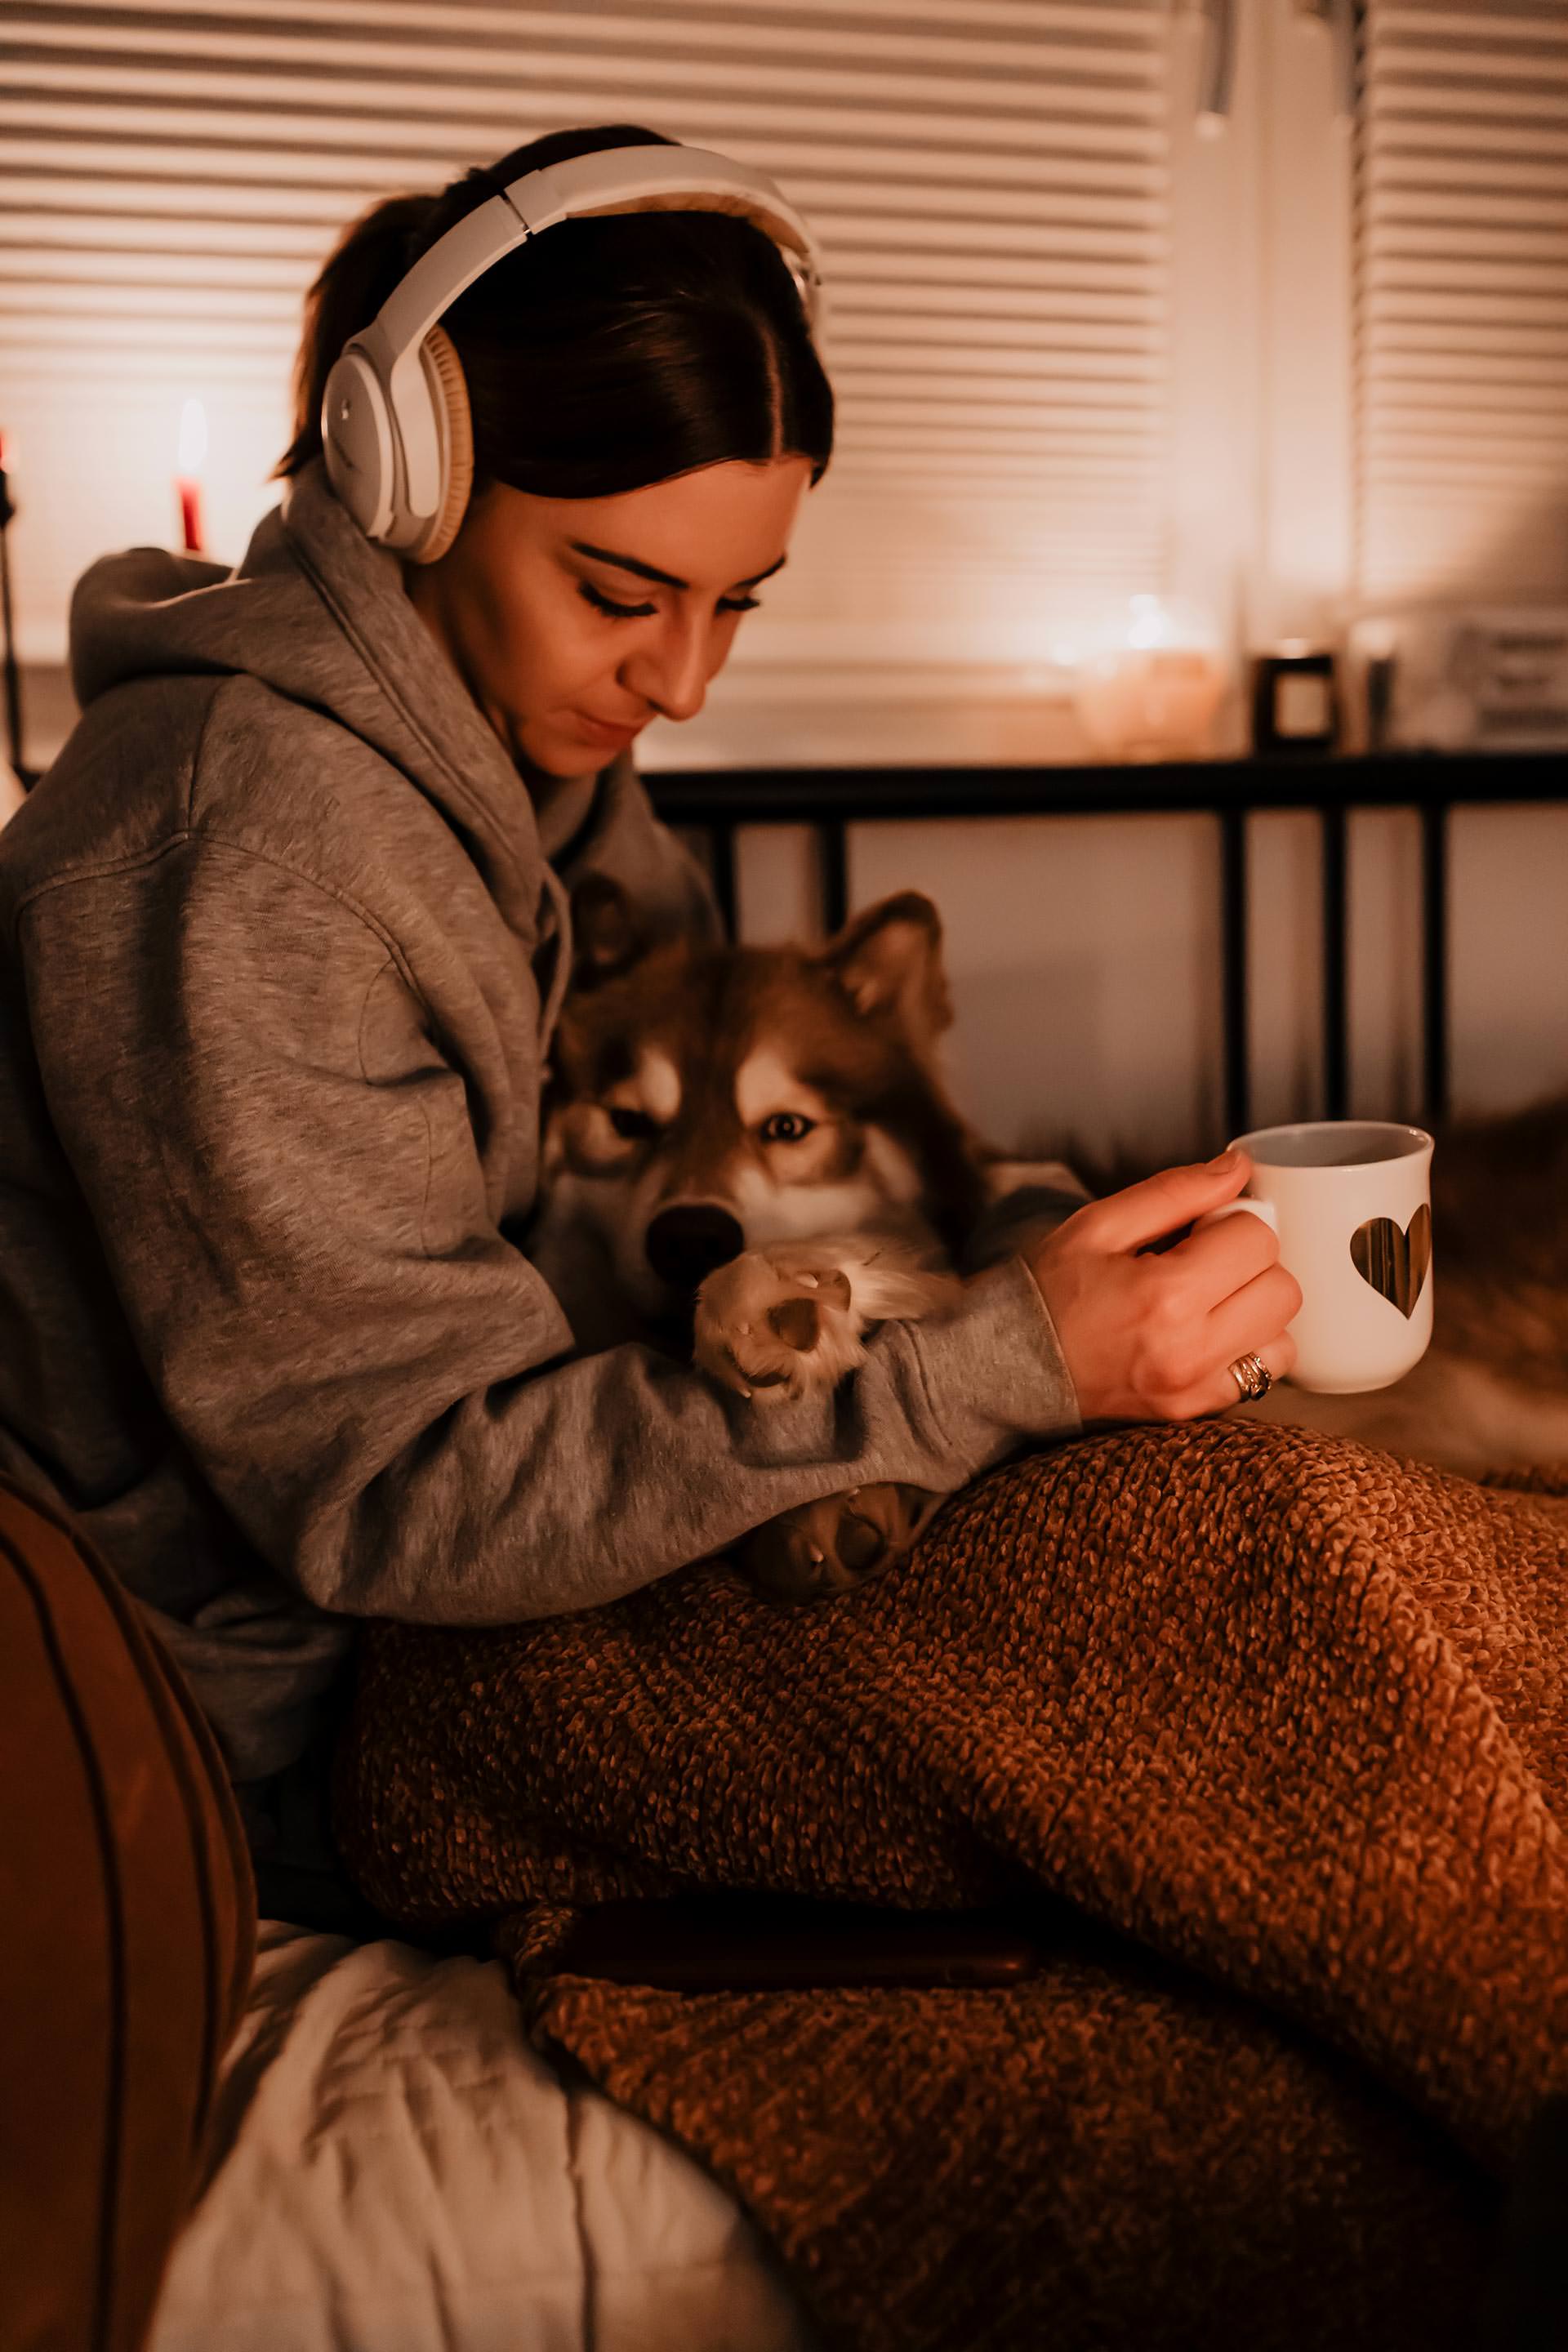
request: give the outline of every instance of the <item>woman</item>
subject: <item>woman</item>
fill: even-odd
[[[629,1348],[568,1362],[569,1328],[526,1254],[542,1074],[564,971],[563,880],[610,872],[671,926],[712,923],[701,878],[595,726],[692,718],[831,453],[832,402],[793,278],[768,236],[723,213],[659,212],[564,222],[482,275],[445,316],[474,415],[475,488],[450,551],[419,566],[368,544],[324,478],[319,417],[330,364],[437,235],[523,170],[658,134],[617,125],[544,138],[435,198],[395,198],[351,230],[312,290],[284,496],[235,572],[146,550],[102,561],[81,582],[73,611],[72,672],[85,717],[0,850],[8,965],[1,1212],[14,1339],[0,1367],[0,1463],[87,1523],[195,1689],[238,1782],[266,1782],[301,1753],[361,1615],[489,1623],[607,1601],[794,1504],[878,1476],[947,1490],[1019,1444],[1105,1418],[1186,1417],[1235,1402],[1240,1355],[1288,1370],[1297,1293],[1259,1220],[1232,1218],[1155,1258],[1141,1246],[1239,1192],[1245,1165],[1173,1171],[1079,1214],[981,1277],[951,1323],[885,1328],[858,1381],[861,1449],[847,1457],[813,1411],[737,1416],[695,1375]]]
[[[769,235],[721,211],[649,212],[563,222],[479,276],[443,318],[473,412],[474,487],[448,551],[421,565],[372,543],[333,494],[321,457],[321,400],[331,362],[435,237],[522,172],[605,148],[669,142],[615,125],[545,138],[435,196],[384,203],[348,234],[312,290],[283,497],[235,571],[146,549],[102,561],[81,582],[72,614],[72,674],[84,715],[57,764],[0,839],[5,1028],[0,1039],[0,1468],[95,1538],[194,1690],[264,1839],[284,1775],[310,1750],[361,1616],[491,1623],[606,1602],[794,1505],[875,1477],[951,1490],[1023,1443],[1110,1418],[1187,1418],[1235,1402],[1243,1354],[1286,1372],[1298,1294],[1260,1221],[1231,1218],[1157,1255],[1143,1247],[1241,1190],[1244,1160],[1177,1170],[1018,1238],[942,1327],[885,1326],[856,1379],[858,1444],[816,1404],[755,1413],[636,1347],[572,1361],[566,1319],[528,1257],[541,1083],[569,954],[564,887],[589,870],[613,875],[669,927],[714,924],[700,873],[649,811],[626,746],[650,717],[693,718],[831,455],[832,402],[795,281]]]

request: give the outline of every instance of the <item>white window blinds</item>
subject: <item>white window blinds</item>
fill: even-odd
[[[1568,594],[1568,0],[1426,1],[1363,0],[1358,169],[1356,499],[1358,593],[1369,602]]]
[[[71,578],[104,548],[173,536],[176,434],[184,402],[204,402],[209,436],[205,491],[214,551],[231,558],[275,494],[264,479],[286,436],[287,387],[304,289],[340,226],[381,193],[428,184],[561,126],[626,120],[729,152],[773,173],[812,219],[825,246],[829,308],[824,347],[841,419],[834,467],[805,508],[790,568],[743,634],[735,659],[1030,659],[1089,599],[1162,585],[1167,416],[1166,6],[1121,0],[710,0],[638,9],[601,0],[518,7],[461,0],[217,0],[176,11],[134,0],[89,6],[13,0],[0,38],[0,418],[12,441],[23,631],[34,658],[58,656]]]

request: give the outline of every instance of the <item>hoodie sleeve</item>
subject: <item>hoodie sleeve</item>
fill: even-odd
[[[959,1270],[971,1275],[1014,1254],[1028,1254],[1093,1197],[1074,1171],[1063,1162],[1016,1163],[1003,1171],[1005,1185],[981,1214],[964,1242]]]
[[[438,1623],[496,1623],[605,1602],[724,1544],[787,1507],[858,1484],[892,1478],[946,1492],[1030,1438],[1079,1428],[1074,1393],[1047,1312],[1022,1258],[1010,1257],[978,1276],[955,1316],[939,1324],[883,1326],[866,1365],[829,1397],[783,1406],[722,1396],[698,1373],[635,1345],[574,1359],[565,1315],[489,1193],[462,1074],[440,1056],[390,942],[356,911],[304,876],[210,839],[174,844],[154,860],[51,887],[31,901],[21,925],[31,1020],[50,1113],[96,1223],[136,1347],[167,1416],[224,1506],[270,1564],[323,1609]],[[407,1048],[402,1067],[367,1069],[363,1024],[374,1003],[378,1039],[401,1022]]]

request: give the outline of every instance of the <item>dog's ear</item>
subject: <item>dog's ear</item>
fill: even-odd
[[[925,1055],[952,1019],[942,956],[942,924],[935,906],[920,892],[903,891],[880,901],[852,920],[825,951],[825,962],[861,1015],[889,1022],[918,1054]]]
[[[573,988],[588,989],[623,973],[642,958],[649,945],[630,898],[619,884],[605,875],[589,872],[574,886],[570,899],[573,942]]]

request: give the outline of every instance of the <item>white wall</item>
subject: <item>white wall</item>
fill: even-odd
[[[1454,823],[1453,975],[1457,1108],[1479,1113],[1505,1109],[1550,1089],[1568,1087],[1568,812],[1518,806],[1458,813]]]

